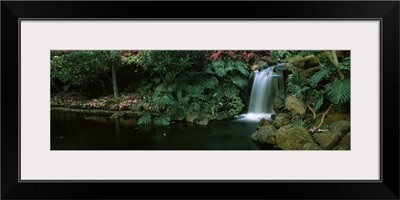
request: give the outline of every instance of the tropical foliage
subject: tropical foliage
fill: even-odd
[[[251,66],[274,64],[278,62],[291,62],[296,59],[313,56],[318,60],[317,70],[309,77],[305,76],[301,70],[295,67],[291,68],[285,76],[287,92],[301,98],[314,113],[332,104],[338,111],[350,104],[350,56],[343,56],[339,58],[334,51],[305,51],[283,50],[276,51],[246,50],[212,50],[208,51],[198,50],[126,50],[114,51],[83,50],[57,51],[51,51],[51,80],[53,97],[50,105],[73,108],[90,109],[123,110],[140,113],[138,124],[144,125],[153,123],[157,125],[169,125],[173,117],[178,115],[185,116],[193,113],[214,118],[221,112],[227,113],[231,117],[247,110],[243,96],[247,89]],[[303,126],[305,119],[296,117],[296,124]],[[67,96],[74,92],[86,97]]]
[[[313,112],[317,112],[324,104],[324,103],[331,104],[339,110],[341,110],[345,104],[350,102],[350,57],[344,57],[339,61],[335,52],[335,51],[330,52],[326,51],[317,51],[309,52],[307,52],[298,54],[310,55],[314,55],[319,61],[318,71],[309,78],[309,79],[302,75],[294,68],[292,69],[292,73],[287,80],[287,91],[306,101],[313,108]]]

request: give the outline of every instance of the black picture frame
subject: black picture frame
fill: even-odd
[[[116,199],[123,198],[146,199],[151,198],[162,199],[169,198],[176,199],[221,198],[228,199],[335,199],[399,199],[399,52],[399,1],[393,1],[281,1],[263,1],[243,2],[239,1],[199,2],[176,1],[172,2],[162,1],[158,2],[152,1],[145,2],[133,1],[88,1],[84,2],[76,1],[1,1],[1,116],[1,199],[81,199],[85,198],[104,199]],[[19,22],[21,18],[28,19],[124,19],[128,18],[141,19],[201,19],[205,20],[222,19],[334,19],[338,20],[359,19],[377,19],[381,20],[381,115],[381,137],[382,155],[381,160],[382,180],[377,182],[359,181],[355,182],[291,181],[275,181],[269,182],[257,181],[189,181],[117,182],[76,181],[48,182],[19,182],[19,141],[18,134],[20,130],[18,118],[20,114],[19,73]]]

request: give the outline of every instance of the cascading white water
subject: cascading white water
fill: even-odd
[[[255,119],[259,119],[263,117],[268,118],[275,113],[273,109],[273,102],[275,97],[278,96],[283,97],[284,93],[284,85],[282,71],[276,68],[278,66],[272,66],[267,68],[260,71],[256,71],[252,72],[254,76],[254,79],[251,92],[248,114],[245,115],[246,118]]]

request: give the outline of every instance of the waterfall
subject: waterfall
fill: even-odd
[[[249,107],[248,114],[244,117],[248,118],[259,119],[263,117],[268,119],[271,115],[275,113],[273,109],[274,99],[277,96],[284,98],[284,87],[283,76],[282,72],[280,68],[283,65],[275,65],[259,71],[259,70],[252,72],[251,77],[254,79],[252,85]]]

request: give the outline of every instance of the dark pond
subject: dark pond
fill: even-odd
[[[174,123],[167,127],[157,127],[153,126],[143,127],[138,126],[135,119],[123,119],[113,120],[106,117],[102,117],[59,111],[51,111],[51,149],[54,150],[278,150],[269,145],[261,145],[252,141],[250,137],[257,125],[257,121],[247,121],[240,119],[225,121],[212,121],[206,126],[188,123]]]

